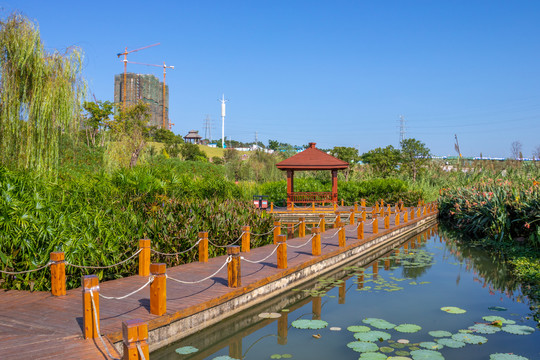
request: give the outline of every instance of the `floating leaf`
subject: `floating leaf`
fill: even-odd
[[[280,359],[282,358],[281,354],[274,354],[269,357],[272,359]]]
[[[437,330],[435,331],[430,331],[429,334],[430,336],[437,337],[448,337],[452,335],[453,334],[447,331],[441,330]]]
[[[393,329],[399,332],[408,333],[413,333],[418,331],[422,329],[420,326],[413,324],[402,324],[397,326]]]
[[[283,309],[280,311],[284,312],[288,312],[291,310],[287,309]]]
[[[358,340],[369,342],[382,341],[387,340],[391,338],[391,335],[388,333],[380,331],[371,331],[363,333],[357,332],[353,336]]]
[[[294,357],[290,354],[282,354],[282,358],[285,359],[291,358]]]
[[[459,334],[456,334],[452,335],[452,339],[466,343],[471,344],[483,344],[487,342],[489,340],[485,337],[479,335],[458,333]]]
[[[360,325],[352,325],[354,326],[350,326],[346,329],[352,332],[367,332],[371,330],[369,327]]]
[[[301,320],[296,320],[291,323],[292,326],[299,329],[320,329],[324,328],[329,324],[325,321],[321,320],[315,320],[299,319]]]
[[[499,306],[492,306],[487,308],[489,309],[487,310],[496,311],[507,311],[507,308]]]
[[[485,316],[481,318],[486,321],[491,322],[499,321],[504,324],[515,324],[515,321],[513,320],[509,320],[499,316]]]
[[[383,352],[384,353],[389,353],[394,351],[394,348],[390,347],[380,347],[379,351]]]
[[[413,360],[444,360],[444,358],[441,353],[433,350],[415,350],[410,352],[411,357],[412,356]]]
[[[360,353],[367,352],[374,352],[378,350],[379,348],[377,345],[371,342],[358,341],[354,341],[347,344],[348,347],[357,352],[362,352]]]
[[[177,350],[174,351],[179,354],[184,355],[190,354],[199,351],[198,349],[192,346],[186,346],[175,349]]]
[[[233,358],[227,355],[221,355],[223,356],[219,356],[212,359],[213,360],[238,360],[240,359]]]
[[[392,357],[392,360],[401,359],[411,359],[406,356],[408,356],[411,354],[407,351],[401,350],[397,351],[394,353],[399,356],[395,357]]]
[[[405,348],[405,344],[401,343],[394,343],[389,346],[392,346],[393,348],[400,349]]]
[[[375,352],[365,352],[360,355],[359,360],[386,360],[387,358],[388,357],[384,354]]]
[[[485,334],[492,334],[501,331],[499,327],[491,325],[485,324],[476,324],[473,326],[469,327],[469,329],[476,333]]]
[[[536,330],[533,328],[528,326],[522,325],[508,325],[503,327],[502,326],[502,330],[509,333],[519,335],[527,335],[531,334]]]
[[[435,342],[422,342],[418,345],[426,349],[434,350],[438,350],[443,348],[443,345],[440,344]]]
[[[399,343],[402,344],[408,344],[410,341],[407,339],[400,339],[396,341]]]
[[[270,313],[264,312],[257,315],[261,318],[272,318],[272,319],[281,317],[281,314],[273,312]]]
[[[334,331],[340,331],[343,330],[339,327],[330,327],[329,330]]]
[[[472,330],[468,329],[461,329],[457,331],[460,333],[467,334],[474,332]]]
[[[464,342],[452,339],[453,338],[443,338],[435,340],[440,344],[450,348],[460,348],[465,346],[466,345]]]
[[[462,314],[466,312],[466,310],[456,307],[448,306],[450,307],[442,307],[441,310],[451,314]]]
[[[529,360],[528,358],[521,356],[513,354],[503,353],[496,353],[490,355],[490,360]]]
[[[394,328],[396,325],[389,322],[383,319],[373,318],[367,318],[362,320],[365,323],[369,324],[374,327],[376,328],[385,330]]]

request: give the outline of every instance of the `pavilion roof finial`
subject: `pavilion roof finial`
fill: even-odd
[[[317,144],[314,142],[310,142],[309,144],[309,148],[316,148],[315,145]]]

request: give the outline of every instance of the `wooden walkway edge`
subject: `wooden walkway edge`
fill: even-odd
[[[112,347],[121,348],[122,332],[122,321],[139,318],[149,324],[149,343],[152,350],[184,337],[248,307],[261,302],[313,277],[338,266],[379,246],[429,223],[434,223],[436,212],[385,229],[381,223],[378,234],[372,234],[370,226],[366,226],[364,240],[356,239],[356,225],[346,226],[346,247],[338,247],[337,229],[327,230],[322,237],[322,255],[311,256],[311,244],[298,249],[288,248],[288,269],[277,269],[275,255],[258,264],[241,261],[242,287],[228,288],[226,269],[222,270],[210,279],[196,284],[184,285],[167,280],[167,312],[160,317],[149,313],[149,288],[145,289],[123,300],[100,299],[101,334],[106,335],[109,349],[116,358],[121,355]],[[65,296],[55,297],[43,292],[7,291],[0,293],[0,358],[7,359],[108,359],[99,340],[82,340],[82,303],[81,288],[68,291]],[[226,256],[209,259],[208,263],[190,263],[167,269],[168,276],[186,281],[196,281],[213,273],[223,265]],[[148,281],[147,277],[133,276],[100,284],[100,293],[107,296],[122,296],[138,288]],[[267,245],[241,254],[247,259],[254,261],[264,258],[275,249],[275,245]],[[287,244],[296,245],[306,243],[310,236],[286,240]]]

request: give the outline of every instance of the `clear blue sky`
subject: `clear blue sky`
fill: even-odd
[[[262,142],[274,139],[299,145],[314,141],[322,147],[355,146],[361,153],[380,146],[399,145],[399,115],[405,116],[406,136],[421,140],[437,155],[454,155],[454,134],[458,134],[463,156],[509,156],[511,143],[517,140],[523,144],[523,156],[529,156],[540,143],[540,1],[334,1],[233,1],[77,1],[31,0],[6,2],[0,0],[4,17],[16,9],[38,22],[43,40],[50,51],[78,44],[85,53],[84,75],[89,85],[89,97],[93,93],[100,100],[113,100],[114,75],[123,72],[122,62],[115,56],[127,46],[129,50],[158,42],[162,45],[128,55],[128,60],[158,64],[164,61],[176,68],[167,72],[167,81],[170,86],[170,115],[175,133],[184,135],[193,128],[204,134],[203,121],[207,113],[214,120],[213,139],[221,136],[220,103],[216,100],[224,93],[228,101],[225,136],[242,141],[253,141],[256,130]],[[161,79],[162,69],[128,64],[128,71],[154,74]]]

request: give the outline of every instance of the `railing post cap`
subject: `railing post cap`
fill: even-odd
[[[83,275],[81,279],[83,289],[89,289],[99,285],[99,278],[95,275]]]
[[[320,219],[321,218],[324,218],[326,216],[323,214],[319,214]]]
[[[276,241],[279,243],[286,243],[287,237],[286,235],[278,235]]]
[[[242,227],[242,231],[250,231],[250,226],[246,225]]]
[[[281,225],[281,221],[274,221],[274,226],[277,226]]]
[[[208,232],[202,231],[203,232],[198,232],[198,237],[201,238],[208,238]]]
[[[139,336],[139,332],[138,330],[139,326],[142,322],[142,320],[136,319],[132,319],[130,320],[126,320],[122,322],[122,328],[123,340],[124,344],[128,345],[133,342],[136,342],[140,340]]]
[[[161,275],[166,273],[166,264],[164,263],[154,263],[150,264],[150,273],[154,275]]]
[[[322,230],[318,227],[314,227],[311,230],[313,235],[314,234],[319,234],[321,231]]]
[[[53,261],[57,262],[60,261],[64,261],[65,257],[65,256],[64,252],[51,252],[50,255],[50,260]]]
[[[229,245],[231,246],[227,246],[227,255],[236,255],[240,253],[240,246],[236,245]]]
[[[142,248],[147,248],[151,246],[151,240],[149,239],[140,239],[139,242],[139,247]]]

